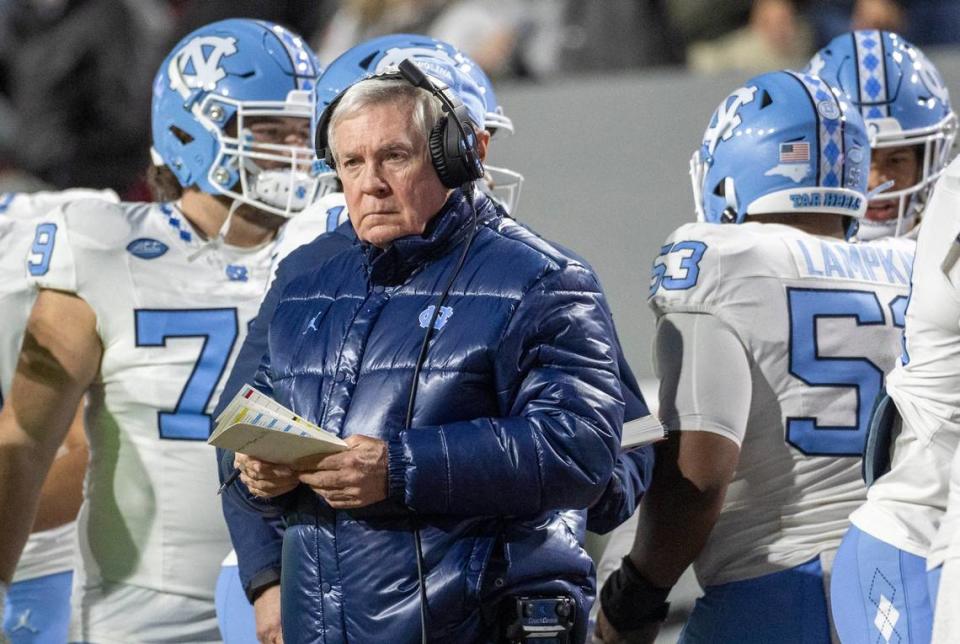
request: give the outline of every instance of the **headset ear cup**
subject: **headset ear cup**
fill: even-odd
[[[473,169],[473,160],[476,156],[475,145],[471,138],[464,138],[456,124],[451,122],[451,119],[457,119],[464,124],[466,118],[457,113],[447,116],[447,122],[444,128],[443,136],[445,144],[447,171],[454,188],[462,186],[482,177],[482,173],[478,174]],[[465,128],[469,137],[475,136],[467,124]]]
[[[450,173],[456,169],[451,168],[451,164],[447,154],[446,145],[448,118],[446,115],[440,117],[430,132],[429,141],[429,149],[432,162],[435,169],[444,187],[453,188],[460,186],[463,183],[455,181],[456,177]]]

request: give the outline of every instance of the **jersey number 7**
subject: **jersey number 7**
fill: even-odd
[[[173,411],[158,411],[159,436],[163,439],[192,440],[207,440],[212,428],[211,416],[205,412],[231,355],[238,333],[238,317],[236,308],[220,309],[152,310],[144,309],[135,311],[136,347],[164,347],[168,338],[203,338],[203,344],[198,358]]]

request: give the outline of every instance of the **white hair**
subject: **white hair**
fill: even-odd
[[[336,106],[330,120],[328,127],[328,140],[332,156],[336,162],[337,155],[334,143],[334,132],[339,123],[355,116],[365,107],[389,103],[413,103],[412,126],[422,135],[425,142],[429,140],[430,133],[442,114],[442,104],[434,95],[423,89],[416,87],[405,80],[397,78],[385,79],[370,78],[355,84],[346,91]]]

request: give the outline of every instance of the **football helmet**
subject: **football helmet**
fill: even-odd
[[[896,186],[896,190],[884,192],[872,199],[872,203],[897,200],[897,218],[884,221],[863,219],[859,237],[866,239],[905,233],[911,228],[922,209],[937,178],[949,162],[957,128],[957,117],[951,107],[948,90],[940,74],[921,51],[894,32],[861,29],[838,36],[812,57],[805,71],[819,76],[853,103],[865,120],[873,149],[912,146],[920,148],[920,174],[916,183],[909,186]]]
[[[716,223],[742,223],[748,214],[832,213],[851,217],[850,235],[866,209],[866,190],[869,168],[869,144],[864,123],[859,113],[840,100],[821,79],[808,74],[780,71],[755,76],[723,100],[712,116],[700,147],[691,159],[691,173],[698,220]]]
[[[407,58],[414,60],[428,75],[451,88],[465,105],[474,124],[488,130],[494,138],[499,132],[514,133],[513,123],[498,103],[491,81],[479,66],[467,56],[448,43],[426,36],[411,34],[392,34],[368,40],[346,51],[328,65],[318,82],[317,93],[317,112],[318,116],[334,98],[351,85],[367,77],[395,70],[401,61]],[[513,212],[518,201],[523,178],[520,174],[508,169],[485,164],[495,195],[503,201],[508,212]],[[481,187],[489,191],[491,187],[482,182]]]
[[[277,24],[251,19],[226,19],[203,27],[184,37],[164,60],[153,82],[152,119],[153,146],[151,152],[155,164],[168,166],[183,187],[195,186],[205,193],[220,194],[281,216],[291,216],[312,202],[317,192],[317,179],[310,171],[315,157],[309,129],[314,115],[313,91],[320,68],[314,54],[302,38]]]

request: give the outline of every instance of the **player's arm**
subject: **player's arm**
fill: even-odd
[[[9,583],[34,520],[43,482],[57,451],[65,439],[83,395],[98,371],[102,350],[96,330],[96,316],[87,303],[74,295],[42,289],[29,319],[10,394],[0,414],[0,519],[4,527],[4,537],[0,542],[0,580]]]
[[[83,496],[83,480],[88,462],[89,453],[83,424],[84,404],[82,398],[66,438],[59,449],[41,490],[39,505],[31,532],[38,532],[59,527],[72,521],[77,517]]]
[[[721,510],[726,490],[738,462],[740,441],[745,431],[751,399],[750,360],[734,331],[709,314],[666,314],[657,325],[656,358],[660,373],[660,417],[671,432],[667,440],[657,445],[653,479],[640,506],[639,522],[634,545],[620,569],[610,577],[601,594],[603,612],[599,629],[604,642],[653,642],[666,612],[665,600],[673,585],[702,549]]]

